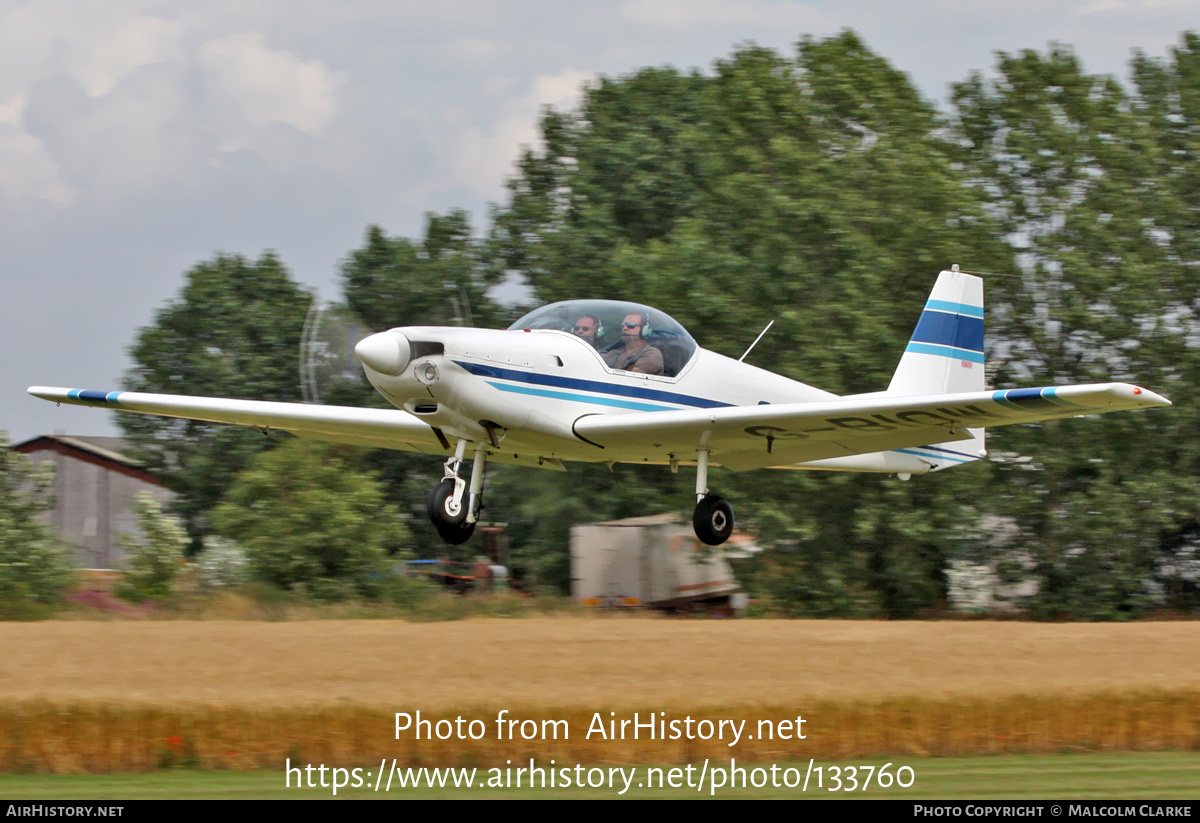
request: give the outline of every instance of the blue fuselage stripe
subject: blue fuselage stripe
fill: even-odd
[[[461,361],[452,361],[472,374],[522,383],[577,390],[674,404],[678,406],[689,406],[701,408],[727,407],[733,404],[671,392],[605,382],[562,377]],[[646,410],[659,410],[671,407],[655,406]]]
[[[502,383],[491,381],[486,381],[492,386],[502,391],[563,400],[643,411],[657,411],[674,410],[675,407],[658,405],[621,400],[615,398],[548,390]]]
[[[909,454],[930,459],[934,459],[952,461],[958,463],[972,462],[979,459],[978,457],[954,457],[942,454],[931,454],[913,449],[896,449],[897,453]],[[937,451],[949,451],[940,449]],[[923,447],[931,449],[934,447]]]

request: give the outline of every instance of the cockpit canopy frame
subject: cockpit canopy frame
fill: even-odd
[[[622,323],[629,314],[641,314],[647,318],[645,338],[646,343],[660,350],[663,356],[664,376],[675,377],[681,372],[694,355],[698,347],[695,341],[682,325],[664,312],[642,304],[626,301],[591,299],[561,301],[543,306],[528,313],[510,326],[509,330],[552,330],[572,333],[581,317],[592,317],[600,322],[595,347],[602,354],[622,346]]]

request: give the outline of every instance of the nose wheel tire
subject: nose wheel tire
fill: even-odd
[[[458,545],[466,542],[473,534],[475,523],[466,523],[467,508],[464,501],[454,504],[455,480],[447,478],[437,484],[431,491],[427,502],[428,514],[440,537],[449,544]]]
[[[717,495],[706,495],[697,504],[694,512],[693,526],[698,539],[705,544],[714,546],[723,544],[731,536],[734,526],[734,516],[732,508],[727,500]]]

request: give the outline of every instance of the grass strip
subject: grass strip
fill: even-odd
[[[622,798],[663,798],[708,797],[760,799],[863,799],[876,798],[965,800],[1003,799],[1016,800],[1195,800],[1200,798],[1200,782],[1195,778],[1200,767],[1200,754],[1189,752],[1126,753],[898,758],[892,761],[861,762],[856,765],[907,765],[917,777],[912,787],[858,791],[774,788],[724,788],[711,795],[707,788],[698,793],[694,788],[631,788]],[[282,770],[244,772],[169,768],[148,773],[95,775],[0,775],[0,796],[13,800],[256,799],[335,799],[330,789],[286,788]],[[410,788],[376,792],[365,787],[340,789],[336,799],[499,798],[559,799],[576,798],[613,799],[619,796],[614,789],[568,789]],[[806,762],[782,764],[805,770]],[[849,761],[839,761],[841,767],[852,765]],[[646,769],[638,766],[640,778]]]

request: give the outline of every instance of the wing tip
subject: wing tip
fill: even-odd
[[[1128,384],[1117,384],[1128,391],[1134,400],[1144,407],[1153,407],[1157,406],[1168,407],[1173,405],[1172,401],[1157,393],[1139,386]]]
[[[28,394],[43,399],[52,400],[66,395],[69,390],[64,388],[40,386],[30,386],[27,390]]]
[[[102,391],[56,387],[32,386],[27,389],[27,393],[44,400],[59,403],[68,403],[78,405],[99,405],[104,404],[113,405],[117,404],[118,398],[125,392],[119,391]]]

